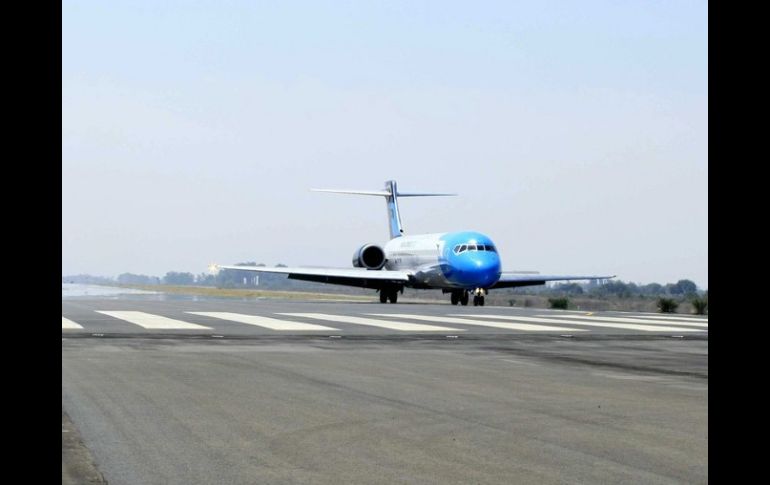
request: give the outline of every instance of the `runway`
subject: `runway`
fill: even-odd
[[[93,299],[62,300],[62,405],[82,437],[100,473],[110,484],[184,483],[706,483],[708,479],[708,324],[705,318],[675,315],[570,312],[469,306],[261,300],[251,301],[217,300]]]

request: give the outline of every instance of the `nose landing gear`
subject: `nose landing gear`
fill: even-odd
[[[485,296],[487,292],[487,290],[482,288],[477,288],[472,292],[474,293],[473,304],[475,306],[484,306],[485,300]]]

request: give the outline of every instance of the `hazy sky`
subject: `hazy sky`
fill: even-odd
[[[62,272],[114,276],[126,272],[161,275],[170,270],[203,273],[209,263],[254,262],[349,267],[353,251],[364,242],[385,243],[388,236],[385,204],[381,198],[311,193],[310,187],[379,189],[388,178],[397,180],[402,191],[453,191],[461,197],[401,200],[402,219],[407,233],[477,230],[490,235],[501,252],[504,269],[569,274],[616,274],[625,281],[666,283],[689,277],[704,289],[708,284],[708,83],[707,2],[701,1],[512,2],[196,1],[63,1],[62,35]]]

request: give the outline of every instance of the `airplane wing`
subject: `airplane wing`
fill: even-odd
[[[595,279],[607,279],[614,278],[616,275],[608,276],[583,276],[561,275],[549,275],[513,273],[507,273],[503,272],[497,283],[490,288],[494,289],[499,288],[516,287],[537,285],[541,285],[548,281],[592,280]]]
[[[381,288],[387,285],[405,283],[409,281],[411,273],[404,271],[378,270],[370,270],[363,268],[314,268],[290,267],[235,266],[213,265],[211,269],[216,270],[222,269],[287,274],[289,279],[293,279],[368,288]]]

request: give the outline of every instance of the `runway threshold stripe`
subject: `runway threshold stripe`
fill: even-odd
[[[260,316],[226,312],[186,312],[186,313],[214,318],[242,323],[249,325],[257,326],[279,331],[315,330],[316,331],[335,330],[340,330],[335,328],[319,325],[290,321],[276,319]]]
[[[626,315],[630,317],[648,318],[677,318],[694,319],[698,319],[703,320],[705,316],[700,317],[696,315],[692,314],[675,314],[677,313],[669,314],[654,313],[644,312],[635,312],[613,311],[613,313],[617,313]]]
[[[538,311],[542,311],[544,310],[549,312],[553,312],[555,315],[567,313],[574,313],[583,314],[587,313],[587,310],[576,310],[546,309],[538,309]]]
[[[584,329],[568,328],[564,327],[541,325],[534,325],[523,323],[494,322],[475,320],[464,318],[418,315],[409,314],[370,314],[376,316],[383,316],[446,323],[450,323],[463,325],[482,326],[515,330],[530,331],[559,331],[576,332],[585,331]],[[564,323],[562,322],[549,322],[552,323]]]
[[[573,318],[573,316],[565,317],[560,319],[548,318],[532,317],[505,315],[478,314],[470,316],[481,318],[488,318],[509,320],[531,322],[556,323],[575,325],[585,325],[604,328],[617,328],[622,329],[655,332],[667,331],[686,332],[702,331],[700,329],[694,328],[671,327],[659,325],[646,325],[615,323],[606,323],[593,321],[589,323],[581,321],[571,321],[563,318]]]
[[[96,311],[96,312],[140,326],[146,329],[184,329],[211,330],[211,327],[204,326],[148,313],[136,311]]]
[[[683,316],[671,316],[663,315],[655,316],[637,315],[632,317],[647,320],[651,319],[654,320],[661,320],[672,321],[672,323],[688,322],[701,323],[708,323],[708,319],[706,318],[689,317]]]
[[[591,321],[601,321],[627,323],[636,323],[658,325],[678,325],[686,327],[695,327],[708,328],[708,324],[704,323],[686,322],[643,319],[639,318],[619,317],[585,316],[587,315],[570,315],[563,318],[576,319]],[[542,317],[546,317],[546,315],[537,315]]]
[[[324,314],[316,313],[277,313],[280,315],[314,319],[320,320],[378,327],[404,331],[454,331],[452,332],[464,331],[463,329],[459,329],[447,327],[407,323],[399,322],[341,315]]]
[[[62,317],[62,329],[82,329],[84,328],[80,325],[71,320],[64,317]]]

